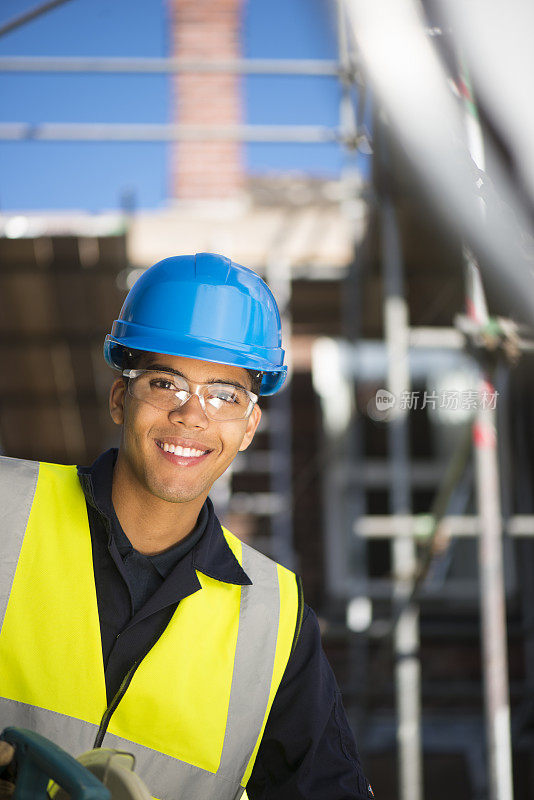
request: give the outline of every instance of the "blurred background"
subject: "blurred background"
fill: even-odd
[[[144,269],[169,254],[220,252],[262,274],[278,297],[290,370],[284,391],[263,401],[262,425],[252,448],[240,455],[212,492],[218,514],[233,532],[302,575],[306,600],[319,614],[323,636],[375,795],[382,800],[526,800],[534,795],[534,604],[533,346],[534,294],[532,113],[529,100],[534,20],[526,2],[471,2],[468,11],[457,1],[357,0],[3,0],[0,16],[0,448],[8,456],[84,465],[118,441],[106,407],[112,376],[102,357],[102,344],[127,292]]]

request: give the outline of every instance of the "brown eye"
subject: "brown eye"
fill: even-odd
[[[159,389],[172,391],[178,389],[170,380],[162,378],[155,378],[150,381],[150,387],[155,389]]]

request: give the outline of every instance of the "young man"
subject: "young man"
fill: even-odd
[[[334,678],[321,649],[316,617],[303,603],[296,575],[248,547],[220,526],[208,496],[211,486],[253,438],[261,416],[257,395],[277,392],[285,377],[278,308],[269,289],[256,274],[216,254],[168,258],[145,272],[132,288],[105,344],[105,360],[121,373],[110,389],[110,413],[121,432],[119,449],[106,452],[88,469],[3,459],[0,488],[6,558],[0,598],[0,722],[35,729],[76,755],[93,747],[114,747],[136,754],[136,771],[157,799],[237,800],[246,788],[250,800],[362,800],[370,796]]]

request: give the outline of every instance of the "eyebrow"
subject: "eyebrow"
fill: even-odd
[[[154,364],[150,364],[144,369],[162,371],[167,372],[181,376],[186,380],[195,383],[182,372],[169,366],[156,363]],[[223,378],[216,378],[214,377],[200,383],[211,384],[222,384],[231,385],[243,389],[248,392],[251,392],[251,389],[247,389],[241,382]]]

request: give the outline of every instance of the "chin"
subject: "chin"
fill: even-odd
[[[147,487],[151,494],[166,502],[175,503],[184,503],[193,501],[199,497],[203,492],[201,487],[174,486],[157,483],[150,485],[150,483]]]

